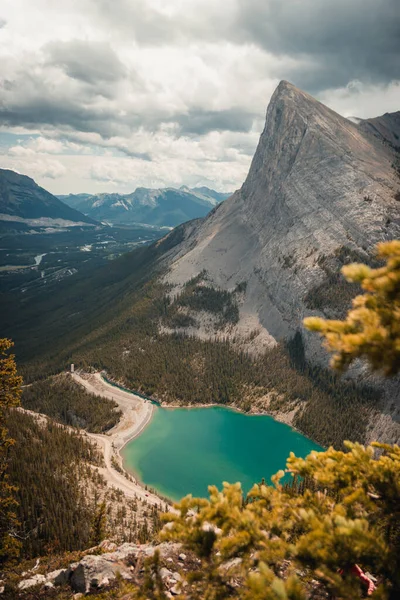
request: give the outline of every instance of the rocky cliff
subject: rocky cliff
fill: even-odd
[[[363,261],[374,265],[373,250],[376,242],[400,237],[400,181],[395,143],[398,139],[399,113],[355,123],[339,115],[289,83],[282,81],[273,95],[267,111],[266,122],[246,180],[241,188],[195,227],[168,259],[169,270],[165,280],[172,286],[171,296],[176,296],[195,275],[203,273],[207,285],[233,292],[239,307],[239,320],[216,334],[206,314],[196,315],[198,326],[189,328],[188,332],[201,337],[225,336],[255,353],[302,329],[308,358],[326,365],[328,360],[318,337],[301,328],[303,318],[311,314],[321,314],[331,318],[342,318],[358,290],[341,277],[340,270],[344,263]],[[371,385],[377,384],[384,392],[367,431],[367,441],[378,439],[394,442],[400,440],[400,380],[384,382],[369,378]],[[363,367],[358,367],[350,375],[365,382],[367,377]],[[238,285],[244,292],[237,296]]]
[[[251,315],[263,330],[276,339],[286,336],[298,328],[304,315],[309,313],[311,292],[326,281],[328,268],[338,271],[341,263],[356,258],[367,259],[377,241],[400,236],[400,204],[395,198],[400,182],[393,166],[395,152],[390,144],[365,130],[365,123],[358,125],[344,118],[287,82],[282,81],[273,95],[267,111],[266,122],[246,180],[240,190],[213,211],[179,249],[172,261],[167,279],[179,289],[188,279],[205,270],[213,285],[229,290],[242,281],[247,283],[246,294],[240,309],[240,321]],[[392,121],[385,117],[386,128]]]

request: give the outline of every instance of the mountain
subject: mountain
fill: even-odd
[[[7,222],[11,224],[17,223],[27,226],[51,226],[96,225],[96,221],[72,208],[36,184],[33,179],[10,170],[0,169],[0,221]]]
[[[92,195],[83,194],[64,196],[59,196],[64,202],[97,220],[107,221],[113,223],[143,223],[158,226],[175,226],[183,222],[196,218],[205,216],[215,206],[227,198],[230,194],[220,193],[205,187],[191,189],[183,185],[180,189],[170,188],[158,189],[138,188],[132,193],[123,195],[116,193]]]
[[[64,203],[73,208],[76,208],[82,203],[86,200],[91,197],[91,194],[83,193],[81,194],[80,194],[57,195],[57,198],[64,202]]]
[[[333,316],[349,305],[350,296],[344,288],[341,299],[334,288],[338,280],[337,274],[344,261],[368,259],[377,241],[400,237],[400,204],[395,198],[400,186],[398,175],[393,167],[395,154],[390,144],[382,144],[382,138],[396,137],[399,112],[356,125],[344,118],[284,80],[272,96],[267,112],[265,125],[247,177],[242,187],[198,225],[187,241],[181,244],[169,265],[168,283],[176,286],[176,292],[190,279],[205,270],[209,284],[230,291],[240,282],[246,282],[246,293],[241,307],[239,324],[230,334],[235,337],[243,324],[243,334],[247,329],[247,322],[260,331],[260,339],[281,339],[291,334],[300,326],[302,318],[313,309],[318,308]],[[369,132],[373,123],[380,123],[382,134],[379,138]],[[259,344],[255,336],[253,346]]]
[[[378,138],[390,144],[393,148],[400,149],[400,111],[393,113],[386,113],[379,117],[364,120],[360,119],[359,124],[361,129],[366,132],[374,135]]]
[[[216,205],[207,216],[182,224],[152,245],[140,248],[102,266],[92,273],[78,273],[38,294],[29,290],[1,298],[0,315],[3,334],[16,340],[15,352],[27,381],[61,371],[71,362],[85,369],[92,366],[129,388],[172,404],[211,403],[230,404],[247,411],[266,412],[293,425],[321,445],[339,447],[344,438],[364,443],[373,439],[397,443],[400,439],[400,389],[398,377],[382,385],[357,366],[350,379],[340,378],[326,368],[327,358],[318,336],[302,330],[303,317],[313,314],[342,318],[359,288],[344,281],[339,272],[344,263],[359,261],[376,264],[372,251],[377,241],[400,237],[399,177],[396,168],[396,153],[390,143],[337,114],[288,82],[281,82],[271,99],[264,128],[247,177],[242,187],[224,202]],[[147,191],[143,191],[144,206],[148,201]]]

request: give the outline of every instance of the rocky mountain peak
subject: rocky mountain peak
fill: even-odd
[[[400,217],[397,196],[399,185],[393,165],[394,152],[391,146],[340,115],[286,81],[282,81],[272,96],[266,115],[266,122],[247,177],[241,188],[207,217],[194,234],[179,249],[170,267],[169,282],[180,286],[196,274],[206,270],[208,279],[218,287],[229,290],[240,282],[247,282],[247,290],[241,310],[239,323],[232,335],[240,335],[238,331],[247,321],[277,339],[291,334],[299,325],[310,304],[303,300],[327,280],[326,261],[344,252],[366,258],[378,241],[400,236]],[[390,128],[395,121],[385,116],[385,127]],[[335,267],[337,273],[341,266],[336,260]],[[255,338],[254,346],[262,347]]]
[[[361,130],[353,123],[332,110],[287,81],[282,81],[273,94],[267,110],[265,126],[263,131],[247,177],[242,189],[244,194],[252,196],[257,180],[261,179],[268,189],[273,174],[273,185],[276,190],[276,176],[285,177],[300,163],[303,155],[313,153],[315,159],[317,154],[325,161],[329,159],[342,161],[347,155],[357,154],[366,159],[375,152],[373,144],[367,141]]]

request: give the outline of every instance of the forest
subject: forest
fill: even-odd
[[[119,422],[121,411],[116,409],[118,404],[103,397],[90,394],[67,374],[60,375],[36,382],[24,388],[21,400],[22,406],[26,409],[47,415],[58,422],[69,426],[81,428],[93,433],[102,433],[110,429]]]
[[[160,527],[160,512],[163,507],[151,506],[135,499],[127,499],[121,491],[108,487],[98,468],[102,466],[103,459],[96,447],[78,431],[74,431],[50,420],[37,419],[19,410],[11,410],[7,419],[10,437],[15,441],[10,450],[8,471],[11,484],[16,487],[18,538],[22,542],[21,557],[28,558],[51,555],[57,556],[69,551],[81,550],[96,545],[106,536],[120,543],[127,541],[143,543],[151,539]],[[100,532],[96,526],[96,517],[104,511],[104,522]]]
[[[53,552],[81,549],[89,544],[91,515],[96,506],[93,499],[86,496],[87,485],[89,481],[96,478],[96,470],[91,468],[101,466],[102,458],[97,450],[77,432],[72,432],[50,421],[43,423],[20,411],[12,411],[7,421],[11,438],[15,440],[10,456],[9,465],[10,480],[17,488],[18,511],[17,515],[20,522],[20,534],[23,544],[22,552],[25,557],[32,557]]]
[[[160,282],[164,267],[163,258],[185,237],[185,226],[180,226],[156,244],[124,255],[105,268],[99,270],[88,280],[73,276],[68,286],[61,286],[56,293],[24,300],[19,322],[9,327],[16,336],[16,351],[20,371],[27,384],[43,379],[69,368],[71,362],[83,369],[107,370],[108,378],[160,401],[179,403],[210,403],[233,404],[246,410],[260,403],[268,393],[272,398],[268,409],[272,414],[278,410],[283,412],[298,408],[294,423],[301,431],[322,445],[340,447],[344,439],[364,442],[366,426],[380,396],[377,390],[362,384],[340,378],[329,370],[309,364],[305,360],[300,333],[290,342],[280,344],[257,358],[237,349],[229,340],[206,341],[180,333],[161,334],[159,324],[172,315],[184,326],[191,325],[197,311],[185,312],[189,305],[201,310],[206,309],[215,315],[236,315],[238,295],[246,290],[246,282],[237,282],[235,292],[222,294],[210,288],[205,273],[198,273],[175,299],[168,284]],[[355,259],[343,248],[332,260],[336,261],[332,269],[337,271],[343,263]]]

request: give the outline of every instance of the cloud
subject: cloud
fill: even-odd
[[[309,59],[308,68],[287,74],[296,82],[312,91],[346,85],[351,79],[359,79],[377,83],[387,83],[399,77],[400,25],[400,13],[397,0],[338,0],[332,1],[304,0],[300,3],[296,0],[269,0],[262,2],[258,0],[241,0],[234,31],[237,39],[254,43],[274,54],[303,55]]]
[[[88,0],[88,8],[103,25],[107,24],[121,35],[133,36],[139,44],[158,46],[173,44],[184,46],[192,42],[225,42],[256,45],[275,56],[299,56],[306,59],[307,66],[299,70],[289,69],[281,74],[280,78],[288,78],[311,91],[316,91],[329,87],[346,85],[351,79],[364,79],[371,82],[386,83],[399,76],[398,67],[400,43],[400,13],[397,0],[301,0],[227,0],[223,4],[208,0],[186,0],[183,11],[181,2],[171,2],[168,12],[162,4],[146,0]]]
[[[248,132],[251,128],[256,115],[248,113],[240,108],[217,111],[208,111],[201,109],[193,109],[186,115],[179,116],[176,120],[183,134],[205,134],[214,131]]]
[[[7,24],[7,21],[4,19],[0,17],[0,29],[5,28]]]
[[[93,0],[66,0],[55,4],[45,0],[9,0],[1,10],[6,25],[0,33],[0,131],[24,134],[19,138],[0,141],[1,160],[35,175],[34,168],[48,180],[49,172],[58,177],[47,182],[52,191],[61,192],[136,187],[134,185],[217,184],[230,190],[242,183],[262,129],[268,100],[280,79],[288,79],[344,115],[371,116],[398,109],[399,13],[396,0],[227,0],[223,3],[207,0]],[[64,174],[53,165],[55,160],[67,170]]]
[[[376,107],[380,102],[382,95],[382,87],[378,85],[367,85],[357,80],[353,80],[346,87],[327,90],[321,94],[319,99],[323,102],[328,102],[333,109],[347,117],[354,116],[362,118],[369,118],[377,116]],[[399,110],[400,100],[400,81],[389,83],[384,89],[385,97],[385,112],[395,112]]]
[[[118,81],[126,76],[126,70],[123,64],[115,52],[108,43],[75,39],[74,40],[59,42],[51,42],[45,46],[45,51],[48,56],[48,64],[60,67],[70,77],[91,84],[95,84],[99,82],[113,83]]]
[[[22,157],[34,156],[35,155],[35,151],[33,149],[18,145],[16,146],[10,147],[8,151],[11,156]]]
[[[60,162],[56,160],[47,160],[37,164],[36,170],[40,176],[44,178],[57,179],[61,177],[66,174],[66,169],[64,165]]]
[[[9,160],[2,161],[5,168],[9,168],[23,174],[27,174],[36,180],[47,180],[45,179],[56,180],[62,178],[67,172],[67,168],[58,160],[39,156],[34,152],[22,147],[15,147],[9,155]]]

